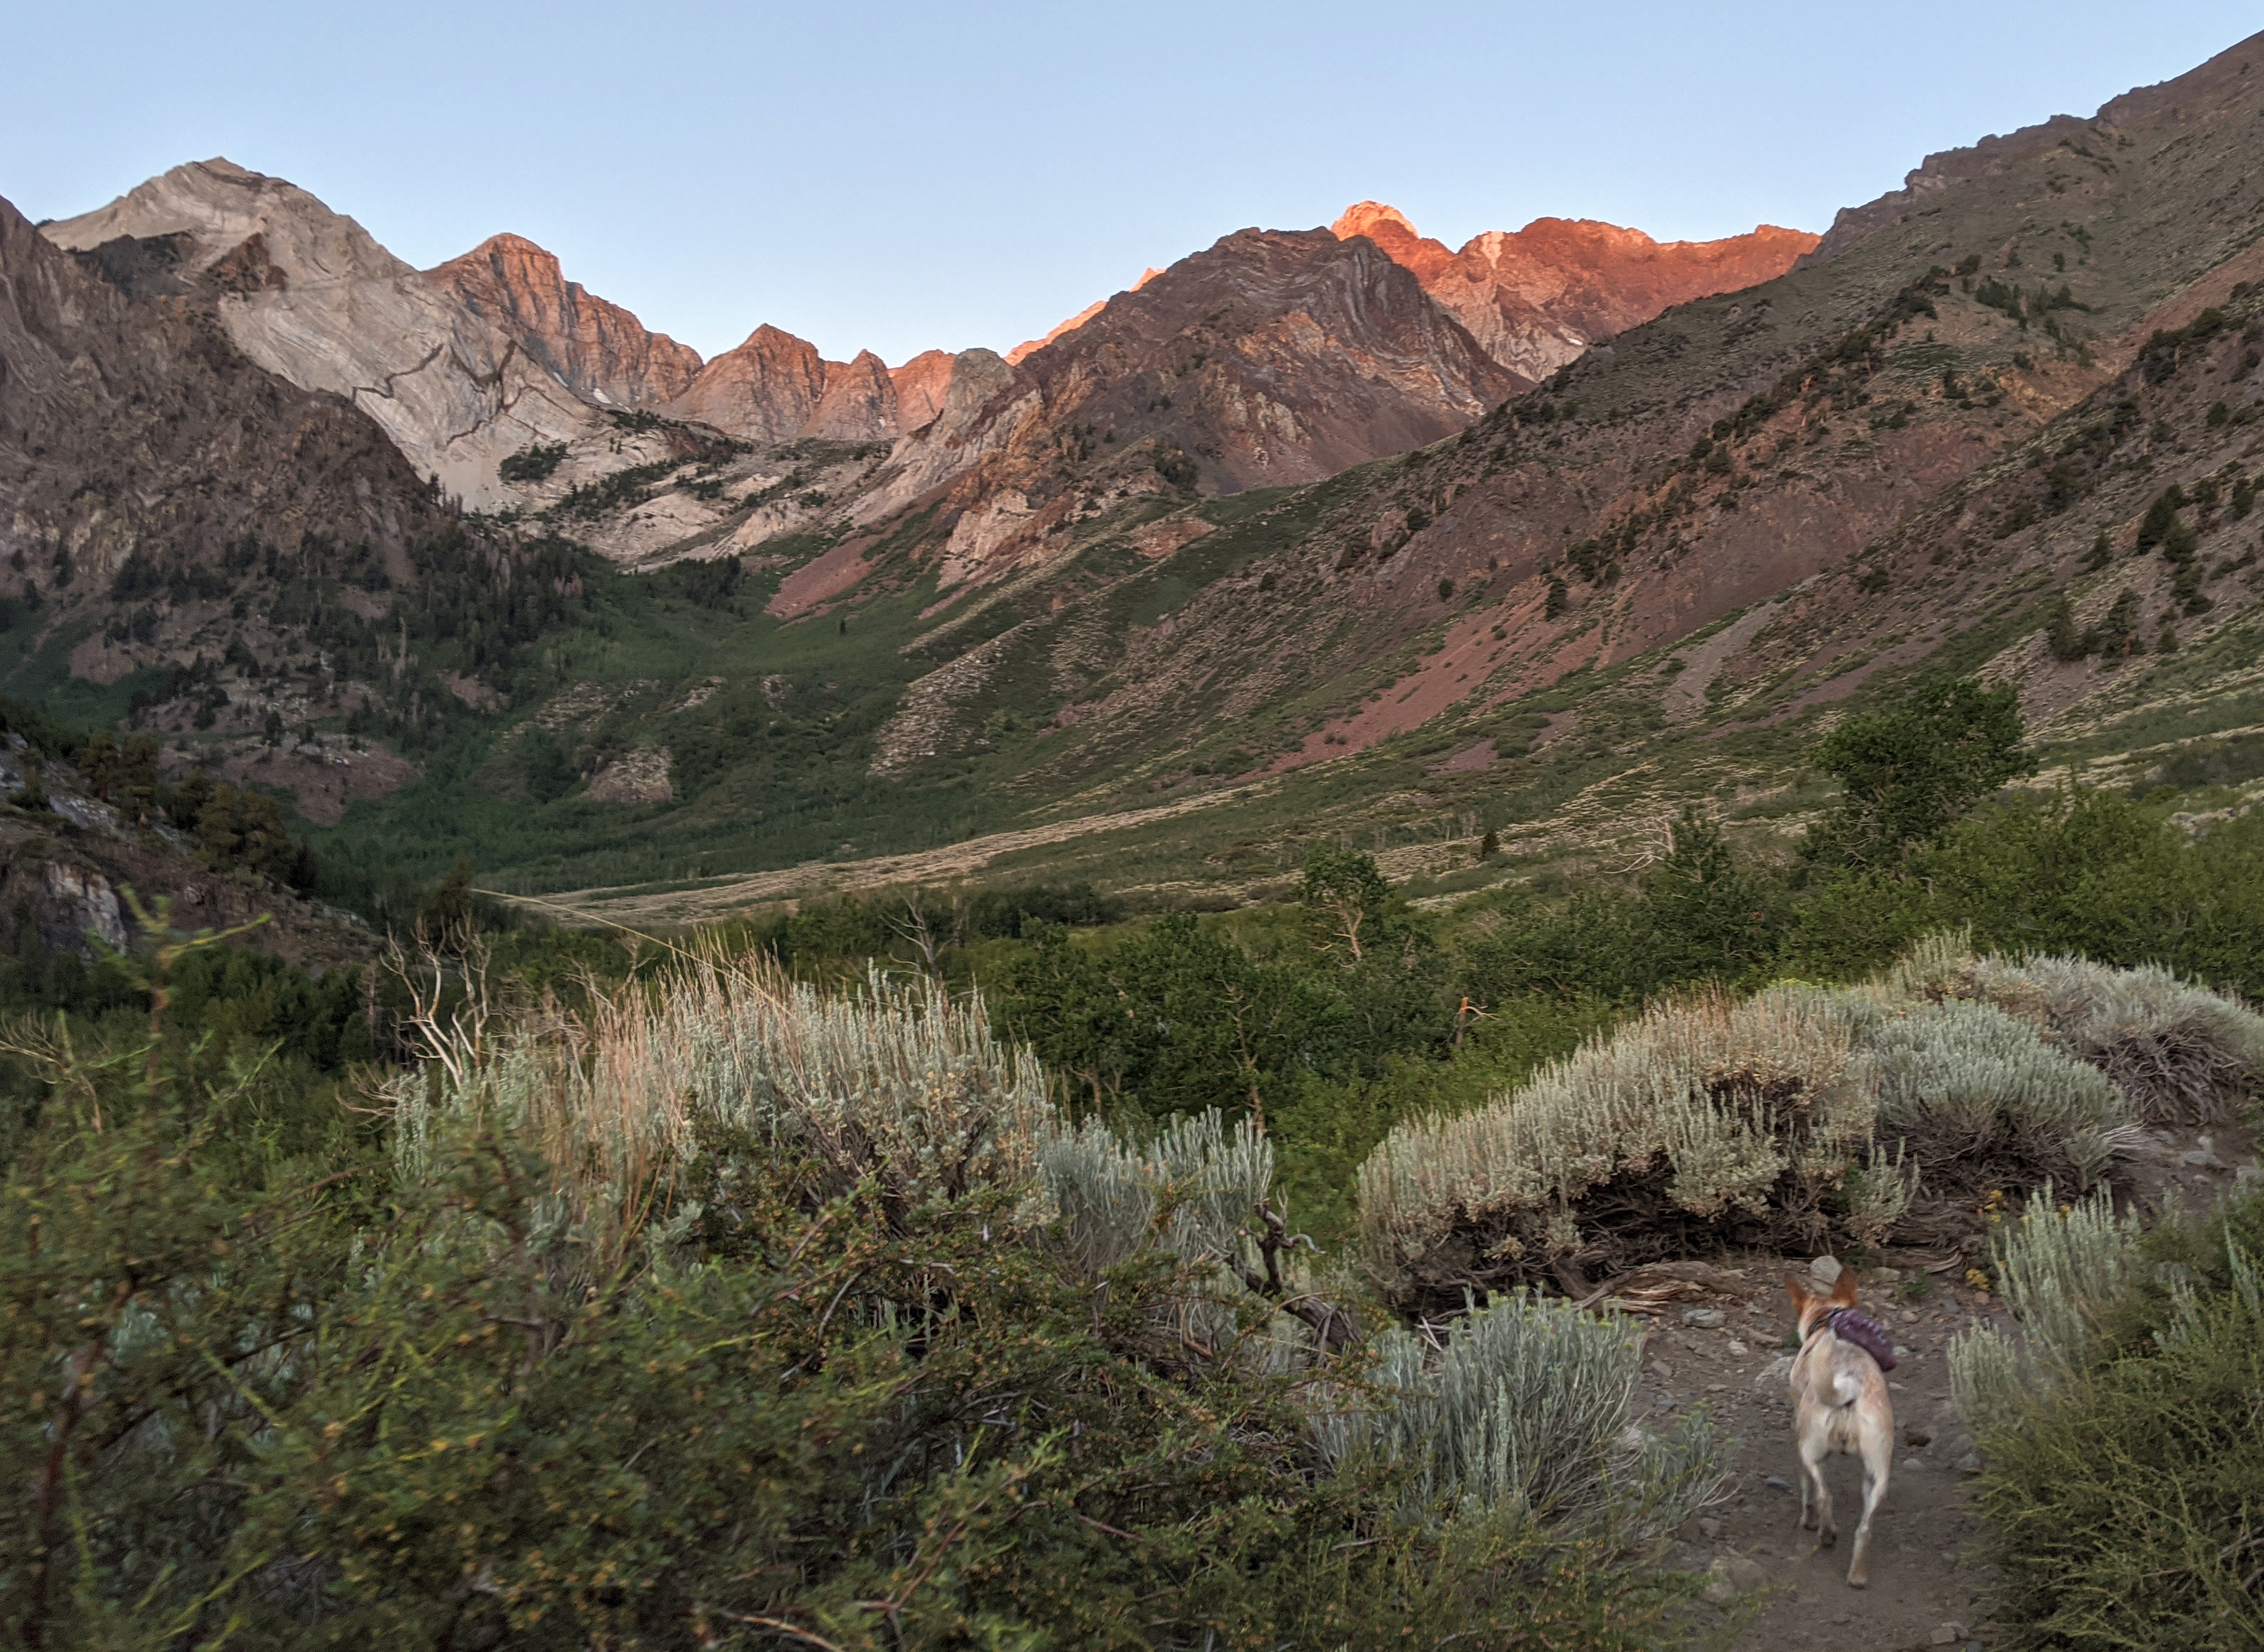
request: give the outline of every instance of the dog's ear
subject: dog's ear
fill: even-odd
[[[1804,1308],[1810,1298],[1810,1293],[1794,1274],[1787,1273],[1784,1281],[1794,1314],[1797,1316]]]
[[[1854,1272],[1852,1269],[1843,1269],[1835,1280],[1830,1299],[1835,1305],[1852,1308],[1857,1301],[1857,1288]]]

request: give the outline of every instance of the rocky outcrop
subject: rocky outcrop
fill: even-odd
[[[555,255],[519,235],[504,234],[491,237],[474,250],[425,272],[425,279],[454,294],[476,315],[506,336],[571,389],[599,402],[633,408],[657,407],[683,395],[703,365],[700,353],[664,335],[649,332],[631,312],[590,293],[580,284],[566,280]]]
[[[1757,285],[1782,274],[1818,243],[1815,235],[1769,226],[1717,241],[1659,243],[1642,232],[1593,221],[1539,219],[1518,232],[1491,231],[1473,238],[1457,252],[1418,234],[1402,214],[1368,200],[1347,209],[1332,228],[1339,237],[1364,236],[1419,279],[1426,292],[1455,316],[1495,360],[1529,386],[1547,377],[1596,340],[1651,319],[1675,304]]]
[[[916,431],[932,421],[942,410],[955,359],[949,352],[932,349],[914,357],[900,366],[890,370],[890,379],[896,395],[898,424],[905,432]]]
[[[252,362],[302,389],[326,391],[348,399],[371,417],[417,468],[470,504],[507,503],[496,473],[501,459],[534,442],[572,441],[601,434],[601,417],[541,363],[481,317],[445,285],[430,281],[381,246],[360,225],[295,186],[218,159],[178,167],[91,214],[41,226],[46,237],[62,248],[95,253],[122,238],[164,241],[175,253],[174,278],[205,280],[226,336]]]
[[[132,552],[195,564],[247,535],[288,550],[310,533],[339,543],[393,547],[443,525],[445,514],[376,424],[340,400],[304,391],[247,360],[208,314],[181,305],[139,301],[59,249],[0,200],[0,591],[37,581],[49,595],[97,589]],[[129,250],[118,262],[143,267]]]
[[[931,351],[892,373],[878,356],[863,351],[850,363],[824,361],[814,344],[768,324],[758,328],[741,345],[708,361],[667,409],[678,417],[708,424],[744,440],[766,445],[809,437],[851,442],[892,438],[900,433],[898,374],[915,392],[920,415],[914,426],[930,422],[937,378],[947,375],[948,357]]]
[[[788,440],[802,431],[824,396],[825,367],[813,344],[768,324],[757,328],[743,344],[709,360],[669,409],[680,417],[701,421],[744,439],[762,443]]]
[[[825,438],[858,441],[895,437],[898,427],[896,395],[890,374],[880,358],[867,350],[848,363],[825,363],[821,399],[804,428],[806,434]]]
[[[933,418],[899,443],[885,476],[851,508],[851,518],[862,524],[881,521],[969,471],[989,455],[1005,449],[1038,409],[1038,396],[1026,380],[993,351],[976,348],[952,358],[947,387]]]

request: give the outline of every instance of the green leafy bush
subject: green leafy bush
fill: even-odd
[[[2014,689],[1989,689],[1970,679],[1935,677],[1920,683],[1901,701],[1883,710],[1850,717],[1817,745],[1815,765],[1845,783],[1844,795],[1810,832],[1804,852],[1827,866],[1890,866],[1912,846],[1935,841],[1959,818],[2009,780],[2034,771],[2036,760],[2023,749],[2024,728]]]

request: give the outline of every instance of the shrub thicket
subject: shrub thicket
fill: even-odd
[[[1661,1004],[1478,1107],[1400,1122],[1360,1169],[1359,1226],[1366,1264],[1404,1311],[1450,1310],[1464,1293],[1553,1282],[1578,1294],[1591,1274],[1726,1245],[1754,1245],[1790,1252],[1852,1242],[1958,1240],[1976,1228],[1976,1196],[1987,1189],[2084,1188],[2109,1176],[2144,1118],[2219,1117],[2253,1075],[2264,1024],[2243,1007],[2154,969],[2119,970],[2065,959],[1975,958],[1962,934],[1930,938],[1896,965],[1848,990],[1780,984],[1739,1002],[1717,992]]]
[[[2180,979],[2158,965],[2116,970],[2073,956],[2031,957],[2016,965],[1996,956],[1976,960],[1970,974],[1971,994],[2038,1017],[2056,1042],[2113,1080],[2139,1116],[2156,1123],[2210,1123],[2234,1118],[2264,1066],[2264,1019],[2238,1003]]]
[[[1554,1407],[1561,1460],[1647,1465],[1576,1501],[1458,1481],[1386,1448],[1330,1454],[1313,1419],[1356,1410],[1390,1436],[1393,1388],[1274,1294],[1292,1285],[1260,1138],[1201,1119],[1144,1148],[1056,1121],[1034,1065],[989,1037],[979,1003],[879,980],[846,996],[792,983],[767,964],[713,959],[511,1024],[482,1018],[479,992],[419,999],[429,1060],[392,1085],[387,1121],[308,1092],[262,1098],[257,1069],[138,1046],[50,1045],[47,1088],[9,1151],[0,1190],[0,1473],[25,1490],[0,1512],[0,1623],[30,1645],[432,1645],[919,1648],[999,1642],[1135,1648],[1431,1643],[1474,1631],[1576,1647],[1634,1646],[1676,1594],[1643,1560],[1717,1472],[1702,1431],[1639,1453],[1592,1383],[1592,1344],[1625,1332],[1583,1321],[1537,1352],[1473,1335],[1455,1366],[1469,1394],[1513,1391]]]
[[[1908,1145],[1922,1179],[1934,1192],[1990,1186],[2029,1186],[2057,1176],[2086,1187],[2106,1171],[2114,1155],[2126,1144],[2128,1112],[2122,1095],[2101,1072],[2040,1038],[2034,1028],[1989,1005],[1951,1000],[1877,1016],[1861,1035],[1880,1084],[1879,1127],[1883,1134]]]

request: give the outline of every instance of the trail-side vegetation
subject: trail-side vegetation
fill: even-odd
[[[2256,1511],[2264,1501],[2264,1450],[2259,1450],[2256,1402],[2264,1388],[2264,1193],[2254,1190],[2207,1215],[2173,1211],[2154,1228],[2115,1212],[2103,1192],[2072,1206],[2038,1201],[1995,1244],[1992,1271],[2020,1318],[2021,1339],[1987,1331],[1971,1334],[1951,1350],[1956,1391],[1988,1460],[1977,1501],[1988,1523],[2007,1645],[2025,1648],[2238,1648],[2264,1641],[2264,1606]]]
[[[1653,1566],[1660,1537],[1712,1494],[1717,1447],[1699,1423],[1661,1438],[1633,1425],[1634,1339],[1618,1325],[1557,1308],[1503,1307],[1462,1330],[1439,1370],[1294,1310],[1326,1295],[1282,1251],[1264,1137],[1205,1116],[1143,1148],[1055,1114],[1033,1059],[990,1036],[979,1002],[881,980],[849,992],[794,984],[767,961],[705,955],[567,1014],[553,1004],[504,1018],[421,1000],[426,1061],[370,1087],[361,1105],[264,1090],[256,1060],[215,1070],[192,1048],[49,1049],[47,1092],[11,1147],[0,1199],[6,1474],[23,1490],[0,1516],[0,1615],[26,1645],[843,1647],[1388,1645],[1540,1633],[1564,1647],[1637,1646],[1688,1589]],[[1554,1417],[1541,1449],[1485,1422],[1512,1395]]]
[[[1992,797],[2020,744],[1985,697],[1940,691],[1845,746],[1876,756],[1968,719],[1966,779],[1905,767],[1941,807],[1852,788],[1801,855],[1748,855],[1693,809],[1658,861],[1625,879],[1415,908],[1358,852],[1313,854],[1292,899],[1259,909],[1140,913],[1085,885],[929,889],[824,902],[685,940],[534,929],[481,897],[467,862],[418,901],[387,962],[320,979],[156,922],[121,955],[13,930],[0,1051],[0,1402],[12,1501],[0,1523],[0,1614],[34,1645],[719,1646],[1380,1646],[1523,1633],[1563,1647],[1657,1645],[1711,1621],[1661,1561],[1670,1534],[1716,1494],[1724,1451],[1702,1415],[1637,1416],[1638,1347],[1626,1323],[1576,1305],[1632,1265],[1731,1247],[1966,1246],[2021,1327],[1960,1349],[1956,1380],[1982,1447],[2008,1622],[2035,1644],[2239,1646],[2253,1627],[2241,1408],[2253,1390],[2253,1215],[2152,1228],[2117,1206],[2134,1131],[2252,1119],[2264,1025],[2249,1009],[2259,838],[2244,815],[2192,831],[2158,798],[2090,789]]]

